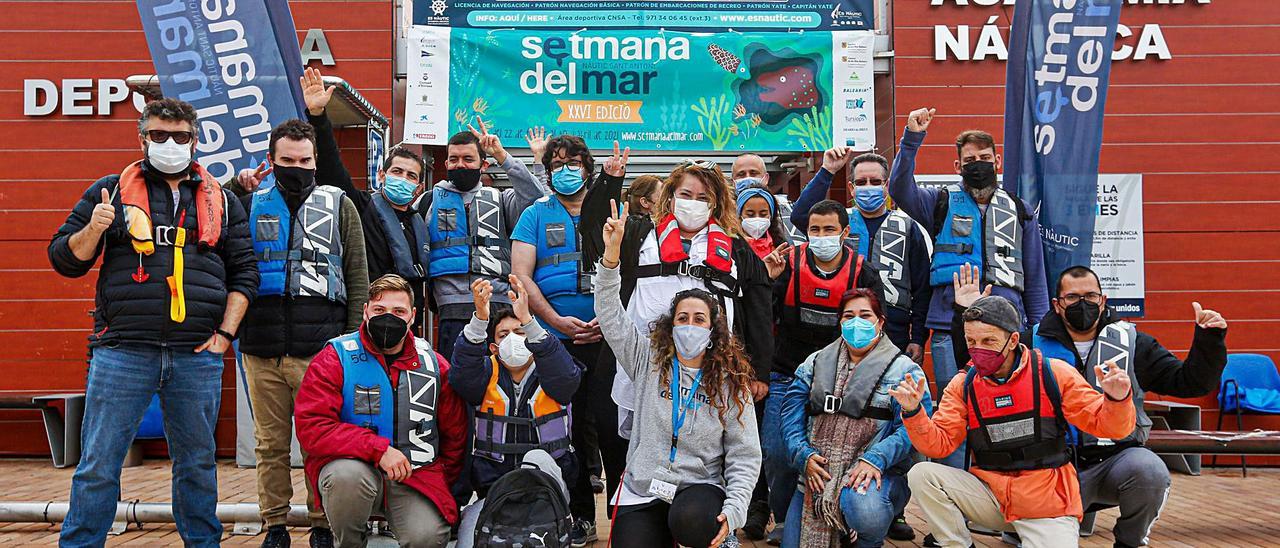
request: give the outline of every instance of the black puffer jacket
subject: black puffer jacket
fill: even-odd
[[[205,342],[222,322],[228,292],[239,292],[251,300],[256,296],[259,278],[250,240],[246,214],[240,203],[230,192],[223,190],[226,202],[224,226],[216,248],[202,251],[200,244],[190,242],[183,248],[186,319],[181,324],[170,320],[170,292],[165,278],[173,273],[174,247],[157,246],[155,253],[140,258],[146,278],[141,282],[135,281],[140,255],[134,251],[125,227],[123,210],[116,192],[120,176],[110,175],[98,180],[88,188],[52,239],[48,249],[49,259],[56,272],[68,277],[79,277],[88,273],[101,255],[103,259],[97,283],[94,316],[94,333],[89,337],[90,347],[117,342],[152,344],[182,348],[193,348]],[[89,261],[81,261],[70,251],[69,238],[87,224],[104,187],[115,197],[116,212],[115,223],[102,235],[106,246],[101,245]],[[168,184],[144,164],[143,171],[148,187],[152,221],[155,226],[172,226],[175,222],[173,198]],[[181,208],[186,211],[185,228],[196,230],[198,226],[193,196],[200,179],[196,177],[180,184]]]

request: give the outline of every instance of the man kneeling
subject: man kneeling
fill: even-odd
[[[450,525],[457,522],[458,510],[448,487],[459,475],[466,432],[466,415],[461,401],[445,382],[449,364],[425,341],[408,332],[415,316],[412,289],[405,279],[391,273],[371,283],[362,326],[355,332],[332,339],[311,362],[297,395],[295,418],[298,438],[306,456],[305,473],[319,497],[340,546],[366,546],[366,525],[372,513],[386,516],[402,547],[444,547],[449,539]]]
[[[1069,424],[1100,438],[1123,438],[1133,430],[1135,417],[1128,374],[1110,362],[1096,367],[1102,394],[1094,390],[1071,365],[1056,359],[1047,359],[1019,342],[1021,321],[1018,311],[1003,297],[989,296],[978,300],[963,314],[965,337],[972,358],[968,374],[951,379],[932,418],[919,411],[926,380],[915,381],[909,376],[890,393],[900,402],[907,432],[914,446],[926,456],[938,458],[948,455],[966,440],[974,462],[969,472],[935,463],[919,463],[908,474],[908,483],[941,547],[969,547],[972,542],[965,520],[996,530],[1016,530],[1026,547],[1078,546],[1079,521],[1083,514],[1078,480],[1067,446]]]

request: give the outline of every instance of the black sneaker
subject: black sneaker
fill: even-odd
[[[750,504],[747,515],[746,522],[741,529],[744,535],[751,540],[764,540],[770,516],[770,511],[767,502],[757,501]]]
[[[921,545],[925,548],[940,548],[941,546],[936,540],[932,533],[928,533],[924,538]]]
[[[289,548],[291,541],[288,531],[285,525],[268,526],[266,536],[261,544],[261,548]]]
[[[598,539],[596,524],[585,519],[576,519],[573,525],[571,535],[571,546],[574,548],[582,548]]]
[[[606,486],[604,481],[597,475],[591,475],[589,480],[592,488],[593,493],[600,494],[604,492]]]
[[[907,524],[904,515],[900,514],[894,519],[889,528],[887,536],[890,540],[905,541],[909,541],[914,540],[915,536],[914,530]]]
[[[334,536],[330,528],[314,527],[310,529],[309,543],[311,548],[335,548]]]

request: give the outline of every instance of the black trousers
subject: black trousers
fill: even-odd
[[[659,501],[638,505],[620,507],[612,529],[611,537],[613,546],[620,548],[642,548],[669,547],[677,543],[682,546],[697,547],[709,546],[720,530],[721,525],[717,520],[726,496],[719,486],[700,484],[685,487],[678,492],[671,504]]]
[[[614,378],[617,373],[617,364],[611,349],[607,344],[601,344],[596,370],[592,374],[588,388],[589,402],[595,421],[597,438],[606,480],[607,514],[613,515],[613,497],[618,491],[626,466],[626,460],[629,441],[618,435],[618,420],[619,410],[611,395]],[[594,498],[592,502],[594,512]]]
[[[570,487],[570,511],[575,518],[594,522],[596,511],[595,495],[591,488],[590,475],[602,475],[599,420],[592,400],[601,398],[596,387],[599,368],[598,363],[603,342],[577,346],[569,340],[561,340],[568,352],[586,367],[584,374],[573,400],[572,431],[573,444],[579,468],[576,481]],[[616,437],[616,427],[605,432]],[[607,389],[602,396],[609,400]]]

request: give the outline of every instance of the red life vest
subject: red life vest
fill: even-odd
[[[682,275],[700,279],[711,292],[728,297],[737,297],[739,292],[737,281],[733,274],[732,239],[713,219],[708,222],[707,247],[705,256],[701,265],[689,265],[689,255],[684,248],[677,223],[673,214],[669,214],[655,228],[661,263],[636,267],[636,278],[641,278]]]
[[[1016,372],[1008,382],[1001,384],[980,381],[976,377],[976,368],[971,367],[966,376],[964,390],[968,419],[967,444],[973,455],[973,466],[990,471],[1013,471],[1057,468],[1071,461],[1067,440],[1069,426],[1062,415],[1060,391],[1053,373],[1039,351],[1021,346],[1021,352],[1033,352],[1032,359],[1025,367],[1026,371]]]
[[[850,247],[844,245],[844,257],[840,266],[833,276],[828,279],[820,275],[808,252],[808,242],[795,247],[791,263],[793,267],[784,303],[784,317],[792,327],[833,329],[838,328],[843,294],[857,285],[864,258]]]

